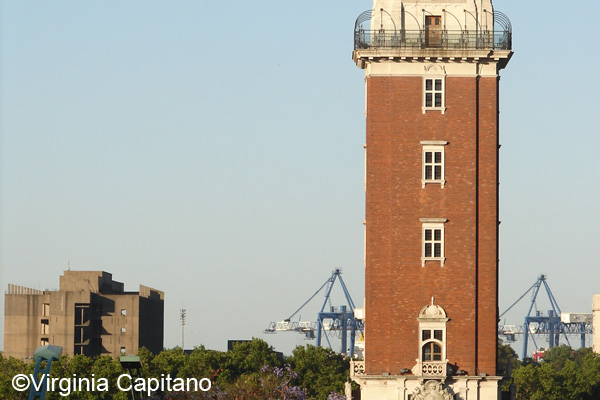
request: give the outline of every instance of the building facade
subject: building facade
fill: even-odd
[[[498,252],[499,72],[512,56],[510,22],[504,15],[494,10],[490,0],[424,0],[418,1],[374,0],[372,8],[356,20],[354,62],[365,71],[366,93],[366,131],[365,360],[353,362],[352,378],[361,385],[362,399],[464,399],[497,399],[499,392],[496,370],[498,304]]]
[[[89,356],[110,355],[114,357],[137,354],[142,346],[155,353],[163,350],[164,307],[164,292],[141,285],[138,292],[125,292],[123,283],[112,280],[112,274],[102,271],[66,271],[60,278],[60,289],[56,291],[42,291],[10,284],[5,295],[5,314],[4,355],[19,358],[30,358],[37,347],[41,345],[54,345],[63,347],[63,354],[73,355],[82,354]]]

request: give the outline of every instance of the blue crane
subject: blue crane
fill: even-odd
[[[561,333],[570,347],[571,344],[567,335],[580,335],[581,341],[581,347],[585,347],[585,337],[592,332],[591,314],[575,314],[579,318],[568,319],[566,323],[561,317],[561,310],[546,280],[546,276],[542,274],[538,278],[536,282],[507,309],[500,316],[500,318],[512,308],[529,293],[532,292],[531,303],[523,325],[498,325],[498,331],[499,335],[505,336],[508,341],[515,341],[515,335],[523,335],[523,345],[522,356],[523,360],[527,355],[528,341],[530,338],[537,349],[534,335],[546,335],[548,339],[549,349],[558,345]],[[536,301],[539,292],[542,285],[545,290],[552,309],[548,311],[546,315],[537,310]],[[531,314],[534,308],[536,308],[535,316]]]
[[[360,319],[356,318],[354,312],[356,307],[346,286],[341,276],[342,273],[340,269],[335,269],[332,274],[315,293],[285,320],[277,322],[271,322],[264,333],[274,333],[278,331],[293,331],[304,334],[307,339],[316,339],[316,346],[322,346],[322,337],[324,337],[329,347],[333,349],[327,331],[331,331],[338,332],[341,339],[341,353],[348,353],[350,357],[354,355],[354,351],[356,334],[364,334],[364,322]],[[317,322],[290,321],[320,292],[325,288],[325,298],[321,308],[317,315]],[[330,301],[331,292],[336,281],[339,281],[347,302],[347,304],[339,307],[330,306],[328,311],[325,311],[327,305]],[[348,335],[350,339],[350,344],[348,347]]]

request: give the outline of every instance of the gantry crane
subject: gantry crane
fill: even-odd
[[[278,331],[289,331],[301,333],[305,335],[307,339],[316,339],[316,345],[321,347],[323,335],[329,347],[333,349],[327,332],[337,332],[341,340],[341,353],[346,353],[350,356],[354,355],[355,340],[357,333],[360,335],[364,333],[364,322],[360,319],[356,318],[354,312],[356,307],[342,278],[340,269],[335,269],[332,274],[314,294],[306,301],[292,314],[287,319],[277,322],[271,322],[264,333],[274,333]],[[321,292],[326,287],[325,295],[325,299],[320,310],[317,315],[317,322],[291,321],[293,317],[299,313],[317,294]],[[331,292],[336,281],[339,281],[348,304],[337,307],[330,306],[329,311],[325,311],[326,306],[330,301]],[[350,345],[347,344],[348,335],[350,339]]]
[[[523,325],[498,325],[498,334],[506,337],[508,342],[515,342],[515,335],[523,335],[523,345],[522,358],[526,358],[529,337],[537,348],[534,335],[546,335],[548,339],[549,348],[553,348],[559,344],[559,340],[561,333],[570,347],[569,335],[580,335],[581,343],[581,347],[585,347],[585,340],[586,334],[592,334],[592,327],[591,314],[562,314],[559,306],[547,282],[545,275],[540,275],[535,283],[506,310],[499,316],[501,317],[506,313],[529,293],[533,290],[532,294],[531,303]],[[543,285],[551,305],[552,309],[548,311],[546,316],[542,311],[537,311],[536,300],[537,296],[542,285]],[[536,311],[534,316],[530,315],[535,307]]]

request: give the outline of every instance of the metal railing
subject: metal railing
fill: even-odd
[[[447,50],[478,49],[510,50],[512,46],[512,36],[511,31],[506,30],[501,32],[487,31],[455,31],[441,30],[437,31],[417,30],[412,31],[406,30],[366,30],[358,28],[354,34],[354,50],[363,49],[394,48],[409,49],[443,49]]]

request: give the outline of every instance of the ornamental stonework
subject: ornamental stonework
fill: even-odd
[[[443,388],[441,383],[438,381],[431,380],[424,383],[420,388],[418,386],[415,390],[412,397],[413,400],[452,400],[453,396],[447,388]]]

